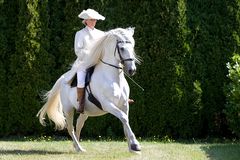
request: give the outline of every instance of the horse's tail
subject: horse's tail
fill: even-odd
[[[52,120],[55,124],[56,129],[57,129],[61,130],[65,128],[66,124],[65,118],[63,113],[62,106],[60,99],[60,90],[61,84],[63,80],[63,76],[57,80],[52,89],[45,94],[44,97],[46,101],[46,102],[42,108],[39,111],[37,115],[38,118],[39,116],[39,120],[42,125],[45,126],[45,117],[47,113],[48,118]]]

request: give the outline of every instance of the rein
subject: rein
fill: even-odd
[[[101,59],[100,61],[105,64],[115,68],[118,69],[124,69],[122,67],[116,66],[109,63],[105,62]]]
[[[126,61],[134,61],[134,59],[133,58],[123,59],[123,58],[120,51],[120,47],[117,45],[120,43],[132,43],[129,41],[117,41],[116,47],[115,48],[114,55],[116,55],[116,51],[117,52],[120,58],[121,64],[122,64]],[[109,63],[105,62],[101,59],[100,60],[101,62],[105,64],[115,68],[118,69],[123,69],[123,67],[120,67]]]

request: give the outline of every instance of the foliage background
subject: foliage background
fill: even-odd
[[[130,123],[136,135],[142,137],[154,136],[159,138],[166,136],[177,138],[216,136],[224,137],[239,136],[240,130],[239,120],[240,116],[239,101],[231,97],[238,97],[233,92],[240,89],[231,85],[238,86],[240,76],[235,80],[228,76],[232,68],[226,66],[227,63],[234,64],[236,60],[232,56],[240,54],[240,0],[162,0],[154,1],[138,0],[134,1],[130,0],[121,1],[107,0],[50,0],[0,0],[0,81],[0,136],[19,135],[29,135],[56,134],[51,123],[45,129],[39,124],[36,114],[43,104],[40,96],[42,91],[49,90],[61,74],[67,71],[76,57],[73,50],[74,33],[83,27],[81,21],[77,16],[83,9],[92,8],[106,16],[106,20],[97,24],[97,29],[108,30],[118,27],[135,27],[136,52],[142,57],[143,61],[142,65],[138,66],[138,73],[133,78],[145,89],[144,93],[130,81],[131,91],[131,97],[137,101],[130,109]],[[107,136],[115,138],[123,135],[122,127],[118,119],[110,115],[96,118],[89,118],[83,130],[83,137]]]

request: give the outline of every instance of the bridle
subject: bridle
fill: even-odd
[[[125,61],[134,61],[134,59],[132,58],[124,59],[121,54],[120,48],[118,44],[123,43],[132,43],[129,41],[117,41],[114,53],[114,56],[116,56],[116,53],[117,51],[122,65]],[[118,66],[105,62],[101,59],[100,59],[102,63],[115,68],[117,69],[121,69],[122,71],[123,67]],[[129,79],[141,89],[142,89],[143,92],[144,90],[144,88],[142,87],[129,76],[126,74],[125,74]]]
[[[118,44],[123,43],[130,43],[131,45],[131,42],[129,41],[117,41],[117,43],[115,49],[114,55],[116,55],[116,51],[118,51],[118,54],[120,58],[121,64],[122,64],[126,61],[134,61],[134,59],[133,58],[123,59],[122,55],[121,54],[120,48]]]
[[[118,53],[120,60],[121,64],[124,64],[124,62],[129,61],[134,61],[134,59],[133,58],[129,58],[125,59],[122,57],[119,45],[121,43],[130,43],[131,45],[131,42],[129,41],[117,41],[114,53],[114,56],[116,56],[116,51]],[[121,67],[105,62],[104,62],[101,58],[101,62],[112,67],[119,69],[123,69],[123,67]]]

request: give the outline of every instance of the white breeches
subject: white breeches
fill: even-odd
[[[84,88],[85,86],[85,80],[86,74],[86,70],[82,70],[78,69],[77,72],[77,88]]]

